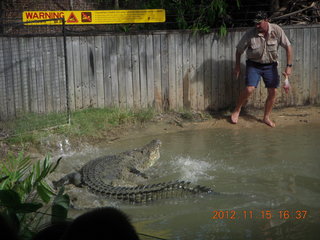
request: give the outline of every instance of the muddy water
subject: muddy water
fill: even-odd
[[[81,165],[89,158],[106,154],[111,154],[143,145],[155,137],[163,142],[160,159],[148,173],[153,182],[172,180],[176,179],[185,180],[211,187],[222,194],[218,196],[205,195],[165,200],[142,206],[113,202],[106,203],[118,207],[128,214],[131,218],[139,232],[156,236],[166,239],[303,239],[318,239],[320,226],[320,145],[320,125],[306,125],[286,127],[274,129],[265,128],[257,129],[210,129],[166,134],[122,141],[114,144],[104,149],[91,149],[80,154],[64,157],[68,160],[62,170],[66,172]],[[72,210],[72,214],[81,213]]]

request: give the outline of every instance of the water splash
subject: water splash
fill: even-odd
[[[213,166],[209,163],[206,161],[198,159],[195,159],[189,156],[177,156],[172,160],[173,170],[174,172],[179,174],[181,180],[190,181],[194,183],[199,181],[200,180],[211,180],[215,177],[213,176],[209,176],[208,171],[212,170]]]

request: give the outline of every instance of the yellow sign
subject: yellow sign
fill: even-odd
[[[88,24],[113,24],[136,23],[144,23],[165,22],[165,9],[146,9],[144,10],[110,10],[88,11],[23,11],[23,21],[25,22],[50,19],[61,18],[65,18],[65,24],[73,25],[75,24],[79,25]],[[59,25],[63,22],[60,20],[55,21],[46,21],[27,23],[27,25]]]

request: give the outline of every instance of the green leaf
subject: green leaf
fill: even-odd
[[[0,201],[1,205],[2,205],[8,208],[16,208],[19,204],[20,206],[21,201],[20,197],[18,193],[12,190],[0,190]]]
[[[50,200],[50,196],[44,187],[39,184],[37,187],[37,192],[41,199],[46,203],[48,203]]]
[[[64,187],[61,187],[59,191],[57,196],[54,198],[53,205],[59,205],[67,209],[69,208],[69,206],[70,200],[68,195],[67,194],[63,194],[64,190]]]
[[[63,221],[67,218],[68,211],[69,210],[60,205],[53,205],[52,208],[52,215],[51,222],[54,223],[60,222]]]
[[[18,205],[16,209],[14,210],[18,213],[31,213],[35,212],[43,206],[43,204],[39,203],[23,203],[19,205]]]
[[[41,181],[37,186],[37,192],[41,199],[46,203],[48,203],[50,201],[51,197],[53,194],[47,186],[45,186]]]
[[[55,198],[53,202],[52,209],[52,217],[51,222],[53,223],[65,220],[67,218],[68,210],[70,202],[69,196],[65,194],[63,194],[64,188],[62,187],[59,192],[57,196]]]
[[[53,168],[50,170],[50,173],[54,172],[60,163],[60,162],[62,159],[62,157],[60,157],[57,161]]]

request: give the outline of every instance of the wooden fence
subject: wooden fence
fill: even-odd
[[[82,109],[90,107],[99,107],[142,108],[153,107],[160,111],[188,109],[200,110],[211,109],[216,110],[233,106],[244,84],[245,55],[242,59],[242,74],[239,79],[235,79],[232,73],[235,60],[235,47],[246,29],[238,29],[229,32],[226,37],[219,37],[214,33],[201,35],[188,32],[159,32],[132,34],[110,34],[90,36],[67,36],[67,71],[65,71],[63,37],[0,37],[0,119],[5,119],[15,115],[20,112],[31,112],[44,113],[65,111],[67,106],[66,75],[68,73],[70,106],[71,110]],[[291,26],[283,28],[292,42],[294,51],[293,72],[291,79],[292,90],[287,96],[283,91],[279,91],[276,105],[281,106],[313,104],[320,103],[320,32],[320,26]],[[260,84],[248,104],[255,107],[263,107],[266,96],[264,85]],[[280,50],[280,58],[279,71],[283,70],[286,63],[285,50]]]

